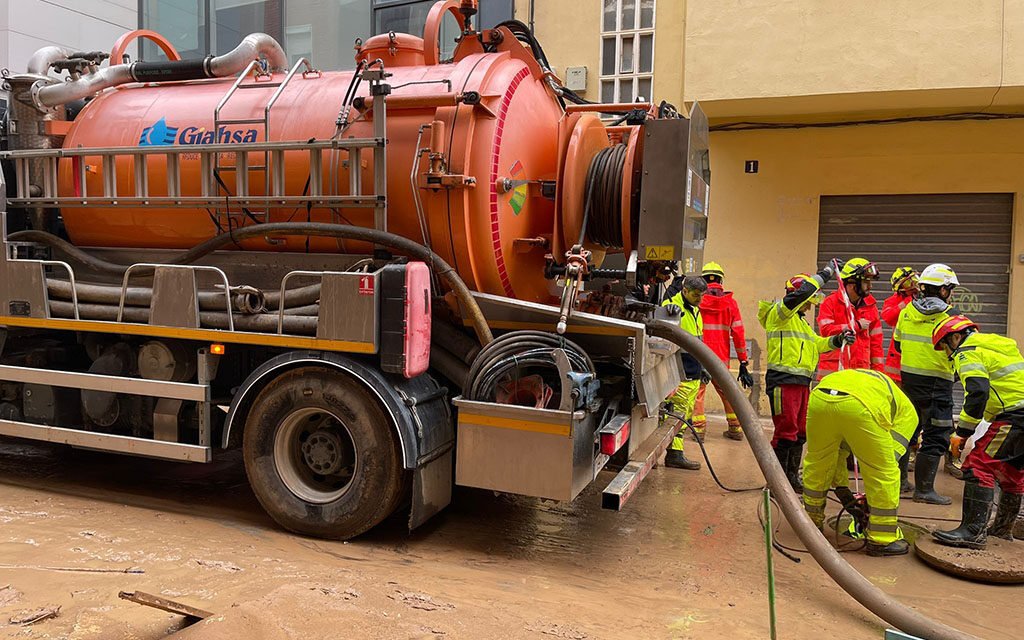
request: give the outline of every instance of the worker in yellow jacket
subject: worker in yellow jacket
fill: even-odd
[[[786,282],[785,295],[781,300],[762,300],[759,304],[758,319],[767,336],[767,366],[765,385],[775,429],[771,445],[794,490],[798,493],[802,490],[799,477],[800,462],[805,441],[807,406],[811,383],[814,378],[820,354],[853,343],[856,339],[853,331],[848,329],[828,338],[817,335],[804,316],[812,305],[821,303],[821,287],[834,276],[841,263],[837,258],[833,263],[822,268],[816,275],[800,274],[792,277]]]
[[[699,462],[687,459],[684,454],[684,437],[686,429],[691,420],[698,390],[705,372],[702,366],[691,354],[681,352],[684,378],[668,401],[671,411],[684,419],[666,452],[665,467],[695,470],[700,468]],[[699,306],[707,289],[707,283],[703,278],[696,276],[686,276],[676,280],[666,293],[666,297],[662,305],[671,316],[678,317],[681,329],[699,338],[703,338],[703,322]]]
[[[1024,359],[1015,341],[1003,336],[979,332],[976,324],[962,315],[955,315],[940,323],[933,332],[933,345],[948,357],[965,390],[965,397],[953,443],[956,458],[965,439],[971,437],[980,426],[987,426],[964,461],[962,468],[965,482],[961,525],[954,530],[933,532],[936,541],[950,546],[983,549],[989,535],[1012,540],[1014,522],[1020,509],[1024,487]],[[988,524],[997,481],[1002,490],[994,524]]]
[[[932,336],[934,328],[956,313],[948,302],[959,282],[955,272],[945,264],[928,265],[921,273],[919,280],[922,295],[904,308],[900,313],[892,338],[901,354],[901,387],[917,408],[922,443],[916,459],[913,501],[947,506],[953,499],[935,492],[934,483],[936,474],[949,447],[953,428],[953,372],[948,358],[933,349]]]
[[[866,531],[868,555],[890,556],[907,554],[909,548],[897,523],[897,513],[900,497],[900,476],[899,461],[907,449],[918,424],[917,412],[912,402],[889,377],[882,373],[864,369],[849,369],[835,372],[824,377],[810,395],[807,417],[807,453],[804,460],[803,497],[805,508],[813,521],[821,528],[824,522],[827,491],[832,487],[848,511],[857,519],[860,509],[850,489],[846,461],[851,452],[857,458],[863,479],[868,509]]]

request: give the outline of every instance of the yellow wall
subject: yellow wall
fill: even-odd
[[[580,95],[596,102],[600,97],[600,57],[602,0],[534,0],[535,33],[557,75],[564,79],[566,67],[587,66],[587,90]],[[657,101],[666,100],[681,107],[683,99],[683,60],[685,37],[686,0],[657,0],[655,26],[654,94]],[[515,18],[525,23],[529,20],[529,0],[515,0]]]
[[[723,110],[707,108],[711,117],[761,114],[763,108],[777,113],[788,108],[772,99],[780,97],[838,95],[842,100],[816,101],[790,113],[832,111],[852,93],[875,97],[854,96],[846,112],[907,107],[888,93],[940,90],[934,96],[946,106],[953,103],[984,108],[993,100],[997,86],[1024,85],[1024,0],[936,0],[922,3],[903,0],[862,0],[854,3],[831,0],[688,0],[687,17],[685,84],[687,100],[699,99],[706,107],[715,101],[762,100],[764,105],[723,106]]]
[[[1009,319],[1009,335],[1024,344],[1024,268],[1017,259],[1024,250],[1024,229],[1021,198],[1024,187],[1024,121],[926,123],[813,130],[740,132],[718,132],[711,136],[712,190],[709,229],[705,258],[722,263],[727,272],[726,284],[739,301],[749,335],[764,346],[764,334],[756,320],[757,299],[780,296],[784,281],[794,273],[816,270],[819,195],[958,193],[981,192],[1015,193],[1015,205]],[[759,159],[759,174],[744,174],[744,160]]]

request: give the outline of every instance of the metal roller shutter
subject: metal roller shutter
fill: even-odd
[[[983,331],[1005,334],[1007,327],[1013,198],[1012,194],[932,194],[922,195],[822,196],[820,200],[818,251],[819,264],[835,256],[845,259],[861,255],[877,263],[882,274],[873,291],[880,306],[891,293],[888,278],[897,267],[908,265],[920,270],[932,262],[946,263],[954,269],[962,286],[954,293],[953,304],[979,324]],[[887,349],[892,329],[885,326]],[[957,384],[957,406],[963,393]]]

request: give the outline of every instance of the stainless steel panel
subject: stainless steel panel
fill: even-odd
[[[0,380],[100,391],[193,401],[206,401],[210,399],[208,385],[170,382],[94,374],[0,365]]]
[[[153,416],[153,434],[155,440],[170,442],[177,442],[179,434],[179,413],[183,403],[181,400],[175,400],[162,398],[157,401]]]
[[[353,273],[327,273],[322,276],[322,280],[317,328],[317,337],[323,339],[344,340],[377,344],[378,329],[379,288],[380,280],[376,274]],[[365,286],[369,278],[369,287]]]
[[[77,447],[149,457],[192,462],[208,462],[212,459],[211,448],[193,445],[156,441],[139,438],[82,431],[58,427],[44,426],[9,420],[0,420],[0,435],[72,445]]]
[[[196,328],[200,327],[198,296],[198,290],[195,271],[191,269],[156,268],[154,273],[153,282],[153,291],[150,315],[150,324],[163,326]]]
[[[49,318],[43,265],[36,261],[15,261],[0,257],[0,309],[4,314],[40,318]]]

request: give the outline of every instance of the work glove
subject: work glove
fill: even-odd
[[[741,361],[739,367],[739,374],[737,379],[743,388],[748,389],[752,387],[754,383],[753,376],[749,373],[747,361]]]
[[[849,329],[847,329],[831,337],[831,345],[837,349],[847,345],[853,345],[856,341],[856,336],[855,332]]]
[[[845,263],[838,258],[832,258],[819,272],[820,275],[826,283],[836,275],[837,270],[841,270]]]
[[[959,461],[961,457],[964,445],[968,439],[955,434],[950,437],[950,445],[949,450],[953,460],[955,461]]]
[[[845,509],[860,526],[861,530],[866,528],[868,521],[868,515],[861,504],[851,490],[847,487],[835,487],[834,492],[839,499]]]
[[[682,313],[682,308],[675,304],[671,304],[663,305],[667,313],[671,317],[679,317]]]
[[[859,326],[862,331],[867,331],[870,329],[871,321],[865,318],[861,318],[857,321]]]
[[[701,385],[706,385],[710,383],[712,379],[708,371],[706,370],[702,370],[700,380]]]

